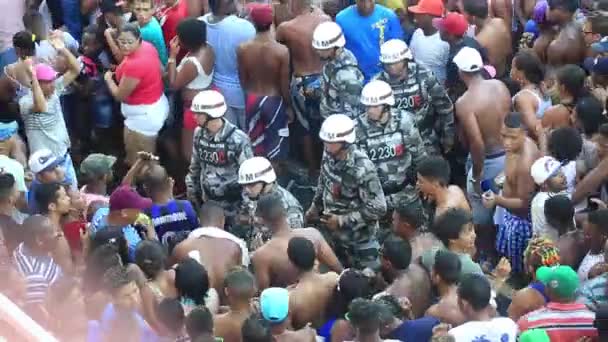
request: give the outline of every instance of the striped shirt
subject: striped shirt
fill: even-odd
[[[17,270],[23,275],[26,281],[26,304],[39,304],[44,302],[49,288],[62,274],[61,268],[55,262],[51,256],[41,256],[32,254],[30,250],[22,243],[13,251],[13,256]]]
[[[569,342],[576,341],[580,338],[585,336],[598,337],[597,331],[594,327],[595,313],[586,308],[585,304],[575,303],[562,303],[550,302],[543,308],[531,312],[522,317],[518,322],[519,330],[520,334],[529,329],[542,329],[546,331],[552,342]]]
[[[577,292],[577,302],[584,304],[589,307],[593,309],[603,304],[608,303],[608,274],[603,274],[584,283],[579,288]]]

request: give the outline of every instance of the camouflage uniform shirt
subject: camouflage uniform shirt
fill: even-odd
[[[253,157],[251,142],[246,134],[228,121],[224,119],[224,125],[215,135],[211,135],[207,130],[200,127],[195,129],[193,143],[193,153],[189,173],[186,179],[188,197],[193,203],[198,204],[211,200],[217,201],[224,206],[238,204],[241,199],[241,188],[237,181],[239,165],[246,160]]]
[[[388,211],[390,212],[402,201],[408,204],[418,200],[418,194],[415,188],[416,178],[416,167],[426,155],[425,148],[411,113],[396,108],[392,108],[387,122],[383,124],[368,119],[367,114],[363,114],[358,118],[357,133],[357,143],[360,150],[366,152],[370,160],[375,164],[378,174],[387,202]]]
[[[353,54],[347,49],[342,49],[340,54],[333,60],[326,63],[323,68],[320,87],[322,93],[320,107],[320,112],[322,120],[333,114],[344,114],[354,118],[359,114],[360,96],[363,85],[364,78],[362,72],[359,70],[357,61]]]
[[[376,170],[376,166],[372,163],[364,152],[360,151],[354,146],[349,146],[346,160],[337,160],[325,154],[323,158],[318,185],[313,201],[315,207],[319,209],[321,213],[339,215],[342,226],[335,232],[343,244],[350,245],[364,243],[374,239],[378,224],[378,220],[386,214],[386,202],[380,181]]]
[[[454,140],[454,125],[453,104],[444,88],[430,71],[415,62],[407,62],[407,76],[405,80],[397,81],[392,80],[384,70],[373,78],[383,80],[391,85],[396,102],[395,107],[413,113],[419,131],[428,154],[441,154],[441,148],[451,147]]]

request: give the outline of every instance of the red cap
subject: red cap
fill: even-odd
[[[443,18],[437,18],[433,19],[433,25],[438,29],[452,35],[459,36],[463,36],[468,29],[468,22],[465,17],[461,14],[454,12],[450,12]]]
[[[125,185],[119,187],[113,191],[110,197],[109,201],[110,207],[110,211],[113,211],[127,209],[135,209],[144,210],[148,208],[152,205],[152,201],[150,199],[140,196],[132,187]]]
[[[417,5],[412,6],[408,7],[409,12],[417,14],[426,14],[438,17],[442,16],[444,12],[444,6],[442,0],[420,0]]]
[[[250,13],[249,15],[252,22],[257,26],[267,26],[273,24],[273,10],[270,4],[265,4],[257,3],[254,5],[250,6]]]

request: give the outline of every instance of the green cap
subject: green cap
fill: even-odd
[[[544,266],[539,268],[536,273],[536,278],[548,288],[556,295],[565,299],[573,297],[579,285],[579,279],[577,273],[569,266],[560,265],[551,267]]]
[[[520,335],[519,340],[521,342],[550,342],[550,339],[546,331],[542,329],[532,329],[526,331]]]
[[[81,173],[88,176],[102,176],[107,174],[111,171],[113,166],[116,161],[116,157],[98,153],[94,153],[87,156],[85,160],[81,162],[80,169]]]

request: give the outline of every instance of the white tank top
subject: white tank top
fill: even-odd
[[[213,78],[213,70],[208,76],[205,72],[203,68],[198,59],[194,56],[188,56],[184,57],[177,68],[178,73],[185,64],[185,63],[190,62],[194,64],[196,68],[198,73],[196,77],[189,83],[185,87],[186,89],[195,90],[202,90],[206,89],[211,85]]]

